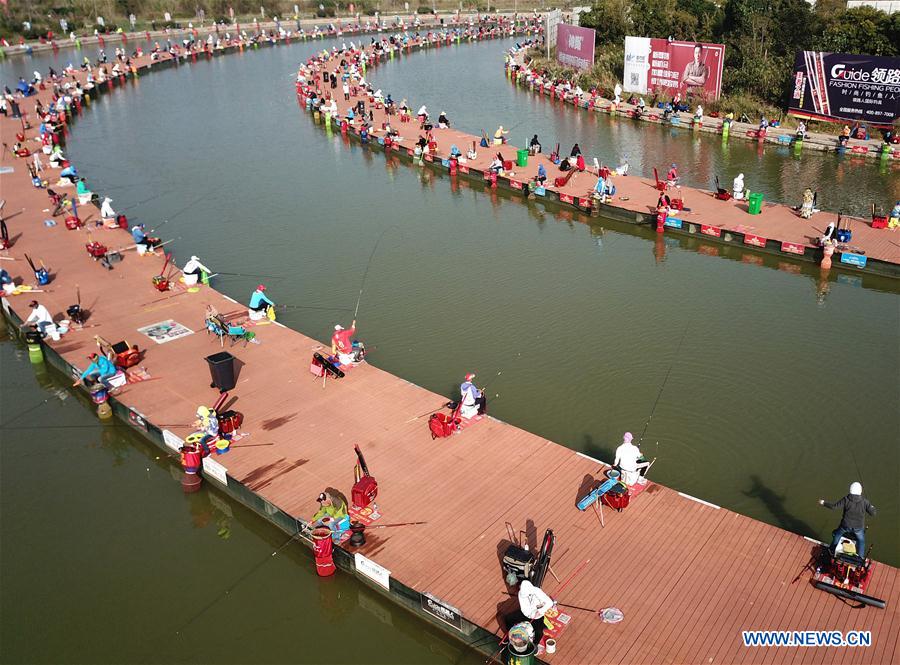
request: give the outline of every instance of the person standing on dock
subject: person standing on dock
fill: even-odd
[[[865,557],[865,514],[876,516],[876,508],[862,495],[862,484],[854,481],[850,486],[848,494],[836,502],[829,502],[819,498],[819,504],[831,510],[842,509],[842,519],[838,528],[834,530],[830,549],[833,553],[844,535],[850,535],[856,540],[857,553],[861,556]]]
[[[643,484],[643,472],[649,467],[650,463],[643,460],[643,456],[637,445],[633,444],[633,436],[630,432],[626,432],[623,436],[623,442],[616,450],[613,466],[618,467],[622,474],[622,478],[625,484],[629,486],[637,484]]]
[[[674,187],[678,186],[678,182],[679,178],[676,163],[672,163],[670,168],[667,174],[667,187]]]
[[[249,315],[251,320],[257,321],[266,318],[271,307],[273,314],[275,303],[265,295],[266,286],[261,283],[251,295],[249,303]]]
[[[733,190],[732,195],[734,200],[742,200],[744,197],[744,191],[745,187],[744,182],[744,175],[745,174],[741,173],[733,179]]]
[[[805,219],[809,219],[813,213],[815,200],[815,196],[813,192],[809,187],[804,190],[800,214]]]

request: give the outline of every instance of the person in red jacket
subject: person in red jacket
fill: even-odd
[[[356,357],[354,353],[352,338],[356,331],[356,321],[354,320],[351,325],[351,329],[345,329],[339,324],[335,326],[335,331],[332,337],[332,354],[337,356],[340,363],[343,365],[351,364],[356,361]]]

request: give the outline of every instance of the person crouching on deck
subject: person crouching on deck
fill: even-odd
[[[460,385],[461,401],[460,415],[464,418],[469,419],[486,412],[486,398],[482,390],[478,389],[472,382],[476,375],[472,372],[465,375],[465,381]]]
[[[112,361],[105,356],[95,353],[91,353],[88,358],[92,362],[81,375],[77,381],[72,384],[74,388],[86,382],[89,385],[95,382],[98,382],[108,386],[108,380],[117,374],[118,370]]]
[[[251,295],[248,309],[248,313],[251,320],[258,321],[267,318],[274,319],[274,307],[275,303],[265,295],[266,286],[261,283]]]
[[[349,365],[358,362],[358,355],[354,350],[352,337],[356,332],[356,321],[351,322],[351,329],[346,329],[339,324],[335,325],[331,343],[332,354],[336,356],[341,365]]]
[[[350,520],[345,499],[336,491],[329,487],[317,497],[317,501],[320,505],[319,510],[311,517],[310,527],[327,526],[332,532],[332,538],[333,542],[339,542],[342,535],[350,529]]]
[[[623,442],[616,450],[615,458],[613,466],[618,467],[622,474],[622,479],[625,484],[630,486],[638,483],[643,484],[643,474],[649,466],[649,462],[644,461],[641,451],[636,445],[632,443],[633,436],[630,432],[626,432],[623,436]]]
[[[450,127],[450,122],[445,112],[441,111],[439,115],[438,122],[438,129],[446,129]]]
[[[530,637],[535,645],[539,644],[542,638],[545,627],[545,615],[556,603],[544,591],[526,579],[520,583],[518,594],[519,609],[504,615],[504,622],[509,633],[514,626],[523,623],[530,624],[534,634]]]

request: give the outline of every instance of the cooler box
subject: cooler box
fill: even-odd
[[[354,484],[351,490],[351,498],[353,505],[359,508],[365,508],[373,502],[377,495],[377,483],[374,477],[368,476],[363,476],[359,481]]]
[[[763,198],[763,193],[750,193],[748,197],[748,210],[749,214],[756,215],[761,213]]]
[[[518,149],[517,152],[517,160],[516,162],[518,167],[523,167],[527,166],[528,162],[528,149]]]

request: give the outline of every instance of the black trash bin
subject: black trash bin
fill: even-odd
[[[206,357],[206,361],[208,362],[212,381],[210,387],[218,388],[220,392],[224,392],[232,390],[236,386],[235,367],[235,357],[231,354],[227,352],[219,352]]]

